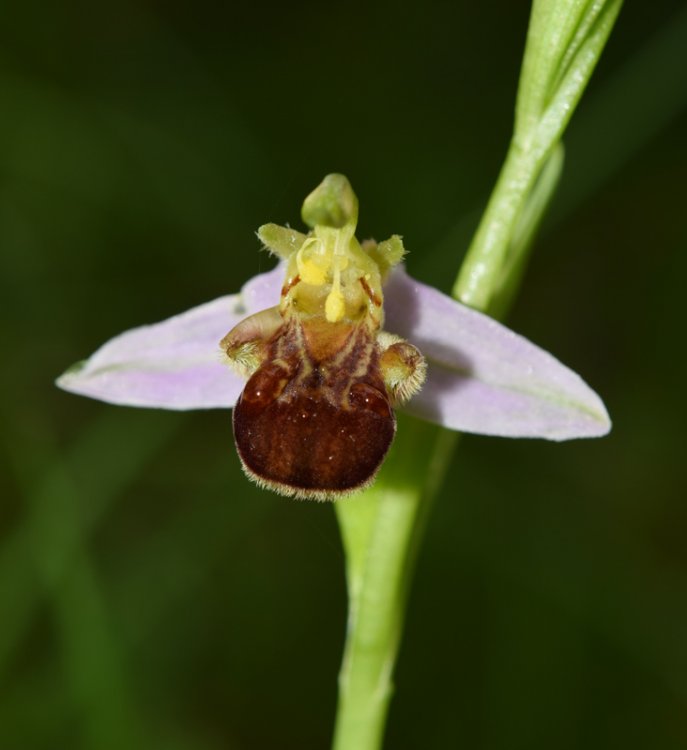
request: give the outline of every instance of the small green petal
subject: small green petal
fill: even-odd
[[[385,278],[389,270],[400,263],[406,253],[401,236],[397,235],[393,235],[392,237],[374,246],[370,245],[366,246],[367,251],[379,267],[382,277]]]
[[[271,223],[262,226],[258,229],[257,234],[260,240],[273,254],[282,259],[288,259],[295,252],[299,250],[307,238],[306,235],[290,228]]]

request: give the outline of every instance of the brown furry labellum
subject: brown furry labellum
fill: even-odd
[[[386,334],[376,335],[365,322],[331,322],[315,317],[303,320],[292,314],[286,322],[272,309],[249,318],[238,326],[221,342],[228,354],[246,346],[244,335],[252,336],[257,328],[266,336],[260,343],[251,338],[250,346],[261,362],[250,377],[234,409],[233,424],[236,444],[245,472],[260,485],[289,496],[324,500],[336,498],[367,486],[372,482],[392,442],[397,426],[392,406],[405,399],[418,388],[424,378],[424,360],[416,347]],[[270,334],[269,319],[276,327]]]
[[[382,277],[404,254],[399,237],[378,245],[370,240],[361,246],[353,235],[354,221],[342,227],[316,226],[309,236],[272,225],[260,229],[260,237],[274,252],[288,261],[279,305],[249,317],[227,334],[220,344],[232,365],[249,379],[234,409],[233,424],[236,445],[245,473],[260,485],[290,497],[333,500],[365,487],[372,482],[391,445],[397,427],[393,407],[407,400],[421,387],[425,374],[425,360],[414,346],[381,330],[383,315]]]

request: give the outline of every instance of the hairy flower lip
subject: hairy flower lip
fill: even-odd
[[[385,328],[417,345],[429,362],[426,386],[403,408],[413,415],[461,431],[510,437],[538,437],[556,441],[606,435],[612,426],[602,400],[577,374],[531,342],[485,315],[464,306],[435,289],[413,279],[400,267],[390,273],[385,288]],[[245,383],[224,364],[217,345],[226,332],[246,316],[278,303],[284,268],[280,263],[275,269],[251,278],[239,294],[221,297],[156,324],[133,329],[106,342],[90,358],[66,371],[56,382],[64,390],[116,404],[180,410],[233,407]]]

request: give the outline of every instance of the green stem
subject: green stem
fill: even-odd
[[[417,422],[400,430],[392,452],[376,485],[355,498],[337,503],[336,508],[346,553],[349,612],[345,652],[339,679],[339,701],[333,748],[337,750],[377,750],[381,745],[387,712],[393,689],[392,674],[402,632],[404,610],[416,555],[430,503],[448,465],[456,436],[427,424]],[[418,476],[426,478],[420,485],[417,480]]]
[[[406,600],[416,556],[431,500],[443,478],[458,435],[416,421],[401,426],[393,448],[375,485],[355,498],[337,503],[336,509],[346,554],[349,614],[345,651],[339,681],[339,700],[333,750],[377,750],[381,747],[385,722],[393,687],[392,674],[401,637]],[[537,160],[523,158],[522,151],[514,150],[505,166],[486,215],[499,210],[510,216],[509,224],[496,230],[506,233],[493,239],[493,254],[486,266],[490,272],[475,280],[474,292],[488,290],[489,294],[472,300],[475,306],[485,306],[493,299],[505,305],[517,286],[529,245],[557,182],[562,162],[560,151],[546,164],[541,181],[535,185],[541,166]],[[456,288],[464,295],[464,282],[459,281]],[[482,237],[480,253],[484,252],[485,244]]]
[[[464,303],[483,311],[489,310],[493,298],[503,281],[500,277],[511,253],[512,243],[535,185],[544,168],[555,155],[555,150],[591,76],[621,8],[622,0],[534,0],[517,97],[514,131],[506,158],[495,187],[454,286],[452,295]]]
[[[517,289],[533,237],[554,192],[562,168],[563,154],[559,141],[597,61],[620,8],[621,0],[534,0],[520,87],[514,134],[499,178],[453,289],[454,297],[479,310],[502,313],[509,305]],[[414,424],[400,430],[396,443],[375,486],[354,499],[336,504],[346,555],[350,608],[333,750],[377,750],[381,746],[385,721],[392,690],[392,673],[400,640],[409,582],[430,499],[447,466],[454,440],[426,425]],[[431,440],[426,430],[434,430]]]
[[[533,148],[526,148],[513,139],[494,189],[453,289],[453,295],[463,303],[481,310],[488,309],[493,295],[498,286],[510,243],[527,200],[549,154]]]
[[[339,681],[339,700],[333,750],[377,750],[381,747],[385,722],[393,687],[392,674],[401,637],[405,606],[416,555],[432,498],[442,481],[456,443],[457,435],[417,421],[402,419],[396,441],[375,485],[355,498],[335,505],[346,553],[349,613],[345,651]],[[491,261],[493,270],[475,283],[477,292],[487,287],[490,294],[472,303],[479,306],[493,299],[505,307],[516,289],[531,240],[555,188],[562,164],[562,152],[556,150],[542,172],[542,179],[537,183],[538,169],[514,157],[504,168],[499,184],[506,182],[505,192],[510,196],[511,217],[499,262]],[[491,210],[505,210],[503,201],[498,198]],[[509,169],[520,175],[515,190]],[[462,281],[456,287],[463,295]],[[496,186],[495,196],[503,195]]]

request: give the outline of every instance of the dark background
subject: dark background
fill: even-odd
[[[0,32],[0,420],[0,748],[93,750],[131,748],[178,750],[326,748],[330,740],[345,619],[343,560],[331,506],[291,502],[259,490],[244,480],[232,445],[229,412],[165,413],[113,407],[60,392],[51,383],[62,370],[123,329],[160,319],[230,291],[271,263],[253,234],[267,220],[299,226],[300,202],[328,171],[348,174],[361,200],[361,236],[403,234],[413,275],[448,291],[506,150],[529,8],[527,3],[417,2],[400,11],[397,3],[207,5],[124,0],[94,4],[20,3],[4,9]],[[581,373],[604,398],[615,423],[609,438],[560,444],[467,436],[462,440],[430,520],[413,587],[386,747],[405,748],[683,748],[687,743],[687,512],[685,508],[685,367],[687,15],[680,1],[627,4],[568,133],[566,171],[509,323]]]

